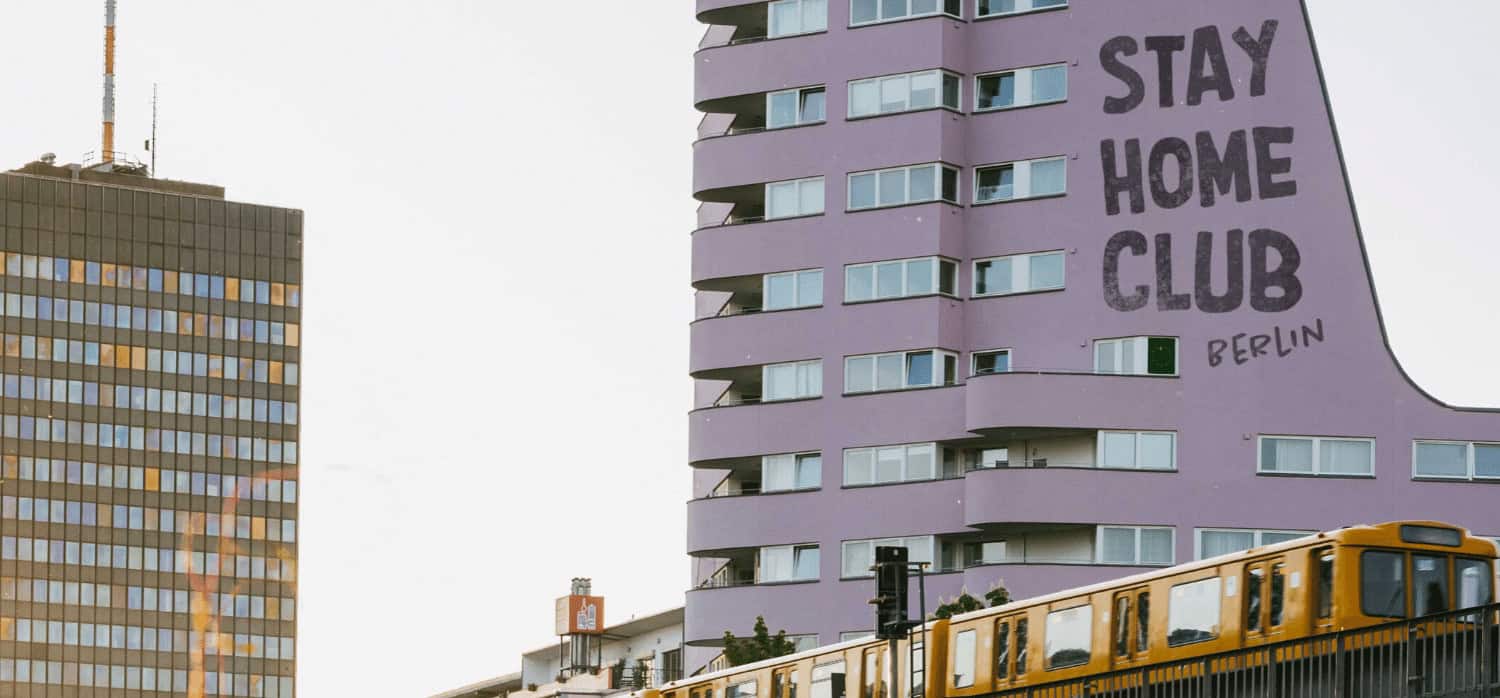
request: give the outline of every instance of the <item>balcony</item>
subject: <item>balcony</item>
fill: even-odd
[[[1115,428],[1174,431],[1185,420],[1181,381],[1174,377],[1124,375],[1055,371],[1016,371],[971,377],[968,382],[966,410],[967,428],[974,433],[1017,439],[1038,436],[1063,435],[1070,431]]]
[[[709,557],[720,551],[812,538],[825,541],[826,554],[833,556],[830,570],[837,570],[836,540],[840,538],[859,539],[941,530],[963,530],[961,510],[954,504],[963,496],[963,480],[933,480],[895,485],[841,489],[837,454],[829,456],[830,464],[822,491],[697,499],[688,503],[688,552],[694,556]],[[873,518],[870,512],[881,512]]]

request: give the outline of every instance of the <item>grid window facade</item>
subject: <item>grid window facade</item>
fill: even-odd
[[[295,692],[302,288],[300,211],[232,203],[210,188],[143,179],[129,187],[96,184],[86,174],[81,181],[17,174],[0,175],[0,482],[0,695],[113,695],[123,691],[187,694],[196,685],[207,694],[290,697]],[[195,670],[190,657],[201,650],[206,660]]]

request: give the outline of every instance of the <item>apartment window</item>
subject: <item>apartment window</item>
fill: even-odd
[[[883,354],[845,357],[845,394],[876,392],[951,385],[956,383],[957,354],[938,350],[924,350]]]
[[[1175,555],[1174,529],[1167,527],[1132,527],[1102,526],[1098,528],[1097,561],[1101,564],[1152,566],[1169,566],[1174,563]]]
[[[1100,468],[1156,470],[1175,470],[1175,434],[1171,432],[1100,431],[1098,438],[1098,463]]]
[[[1338,476],[1373,476],[1374,441],[1369,439],[1280,436],[1261,436],[1259,446],[1259,472]]]
[[[958,266],[954,261],[933,257],[926,257],[846,266],[845,302],[860,302],[937,294],[955,295]]]
[[[818,579],[820,558],[818,545],[800,545],[798,546],[782,546],[764,547],[760,549],[757,583],[787,582],[796,581],[813,581]]]
[[[806,179],[771,183],[766,184],[765,203],[766,218],[771,219],[820,214],[824,213],[824,177],[815,177]]]
[[[1067,97],[1067,65],[1058,64],[980,75],[975,78],[975,111],[985,111],[1019,107],[1065,101]]]
[[[824,122],[826,118],[826,93],[824,87],[814,87],[781,91],[769,93],[767,97],[767,128],[775,129]]]
[[[972,374],[977,376],[1009,372],[1011,368],[1010,350],[994,350],[993,351],[973,352],[972,357]]]
[[[855,118],[935,108],[940,106],[955,110],[961,110],[961,81],[958,76],[941,70],[931,70],[918,72],[856,80],[849,83],[848,117]]]
[[[1424,477],[1454,479],[1500,479],[1500,443],[1486,443],[1438,441],[1415,441],[1413,448],[1413,473],[1415,477]]]
[[[817,360],[763,366],[763,401],[789,400],[820,397],[822,388],[822,362]]]
[[[764,275],[763,280],[763,296],[762,303],[764,310],[769,311],[821,306],[823,301],[823,273],[821,269],[815,269]]]
[[[1177,339],[1173,337],[1127,337],[1095,341],[1095,352],[1096,373],[1126,375],[1155,375],[1176,376],[1178,367]]]
[[[937,477],[937,461],[938,447],[932,443],[846,449],[844,453],[844,485],[856,486],[932,480]]]
[[[768,36],[773,38],[822,31],[826,30],[827,20],[827,0],[776,0],[768,4]]]
[[[821,455],[817,453],[769,455],[762,458],[762,474],[761,491],[766,493],[773,492],[814,489],[819,488],[821,483]]]
[[[851,0],[851,26],[898,20],[902,18],[945,14],[961,18],[961,0]]]
[[[974,296],[979,297],[1061,289],[1065,286],[1065,257],[1062,251],[1016,255],[976,260],[974,264]]]
[[[870,577],[874,574],[869,569],[874,563],[874,547],[903,547],[908,549],[908,562],[933,562],[934,537],[930,536],[911,537],[868,540],[845,541],[842,545],[842,560],[841,573],[844,578]]]
[[[977,0],[977,17],[984,17],[1023,13],[1057,7],[1064,7],[1068,5],[1068,0]]]
[[[1237,529],[1195,529],[1196,539],[1195,543],[1197,559],[1201,560],[1283,542],[1312,535],[1314,532],[1304,531]]]
[[[975,203],[979,204],[1023,199],[1062,194],[1066,193],[1066,157],[1049,158],[998,164],[975,168]]]
[[[848,207],[850,211],[942,200],[957,204],[958,170],[936,163],[849,174],[848,179]]]

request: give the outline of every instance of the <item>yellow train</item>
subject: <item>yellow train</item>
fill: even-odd
[[[893,667],[887,642],[872,639],[853,641],[670,683],[640,698],[903,698],[917,693],[929,698],[962,698],[1140,668],[1495,603],[1497,545],[1446,523],[1410,521],[1346,528],[1285,542],[927,623],[910,641],[899,641]]]

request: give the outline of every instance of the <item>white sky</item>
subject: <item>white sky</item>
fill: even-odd
[[[566,3],[507,0],[256,0],[120,0],[119,148],[145,156],[151,82],[162,84],[160,172],[167,177],[223,184],[233,199],[306,209],[300,685],[303,695],[419,696],[518,669],[519,651],[551,642],[551,603],[573,576],[592,576],[615,621],[680,604],[688,582],[684,543],[688,377],[690,174],[692,52],[701,33],[688,0]],[[1314,16],[1393,344],[1412,376],[1439,397],[1459,404],[1500,405],[1500,371],[1495,370],[1498,238],[1490,209],[1499,188],[1491,27],[1500,22],[1500,4],[1468,0],[1425,15],[1396,0],[1313,0]],[[0,168],[19,166],[50,150],[69,162],[98,147],[103,2],[0,0]]]

